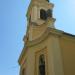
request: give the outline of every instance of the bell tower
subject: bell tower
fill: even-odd
[[[27,13],[27,30],[26,34],[23,39],[24,43],[24,46],[19,58],[18,62],[20,66],[20,75],[75,75],[75,35],[73,35],[69,33],[67,33],[63,31],[56,29],[54,25],[55,21],[55,18],[53,18],[53,10],[54,4],[52,3],[48,0],[31,0]]]
[[[24,47],[21,54],[19,58],[20,70],[20,75],[64,75],[63,72],[63,70],[62,63],[60,50],[59,43],[58,39],[56,35],[60,33],[58,33],[59,31],[56,32],[56,30],[54,24],[56,19],[54,18],[53,17],[53,10],[54,4],[50,2],[48,1],[50,0],[31,0],[27,13],[27,23],[28,21],[27,26],[27,30],[26,34],[23,39],[24,43]]]
[[[27,14],[28,27],[27,32],[28,37],[30,41],[36,39],[40,36],[41,36],[41,35],[47,27],[54,28],[55,28],[54,24],[55,20],[53,17],[53,11],[54,3],[53,5],[50,1],[49,3],[49,0],[31,0],[31,2],[28,9]],[[44,29],[42,32],[41,29]]]

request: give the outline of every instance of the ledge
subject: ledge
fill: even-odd
[[[67,33],[63,31],[56,29],[48,27],[44,33],[38,38],[34,40],[30,41],[28,41],[22,51],[18,61],[20,65],[21,63],[21,62],[26,52],[28,47],[31,47],[36,45],[40,43],[46,39],[49,35],[54,35],[60,37],[66,37],[74,40],[72,41],[75,41],[75,35],[73,35],[69,33]]]

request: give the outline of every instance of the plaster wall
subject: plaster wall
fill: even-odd
[[[75,39],[74,38],[72,39],[73,38],[64,37],[60,39],[60,43],[62,56],[63,62],[64,71],[64,75],[75,75]]]

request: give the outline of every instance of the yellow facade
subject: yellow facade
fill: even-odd
[[[62,37],[62,39],[60,41],[61,50],[62,54],[63,60],[64,71],[65,75],[75,75],[75,35],[74,38],[72,36],[71,38],[67,36],[66,36]]]
[[[55,20],[52,16],[52,18],[47,18],[47,20],[45,20],[45,22],[40,19],[40,21],[38,21],[38,19],[39,15],[37,14],[37,18],[36,15],[36,14],[37,11],[38,14],[37,10],[35,13],[34,11],[35,10],[39,8],[36,8],[34,6],[38,5],[39,4],[39,7],[42,8],[49,9],[47,8],[52,9],[54,8],[50,5],[54,5],[51,3],[49,3],[44,0],[42,0],[41,1],[43,1],[42,4],[38,2],[40,1],[40,0],[32,0],[30,6],[28,10],[27,16],[28,18],[31,11],[32,13],[31,8],[34,13],[34,14],[31,14],[31,16],[35,14],[35,18],[34,16],[31,19],[33,22],[29,22],[27,33],[23,40],[25,44],[21,54],[19,58],[19,62],[18,60],[20,67],[20,75],[40,75],[39,72],[39,59],[40,55],[44,55],[45,67],[45,75],[75,75],[75,70],[74,72],[75,68],[75,36],[64,32],[60,30],[56,29],[55,30],[54,24]],[[43,6],[44,2],[46,6],[45,6],[43,7]],[[34,21],[36,23],[33,23]],[[33,10],[33,7],[34,7],[34,8]],[[35,20],[36,19],[36,22]]]

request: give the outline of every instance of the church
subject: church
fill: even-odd
[[[27,13],[27,30],[26,34],[23,39],[24,43],[24,46],[19,58],[18,62],[20,66],[20,75],[75,75],[75,35],[73,35],[69,33],[67,33],[63,31],[56,29],[54,24],[56,20],[53,16],[53,12],[54,4],[50,2],[48,1],[50,0],[31,0]]]

